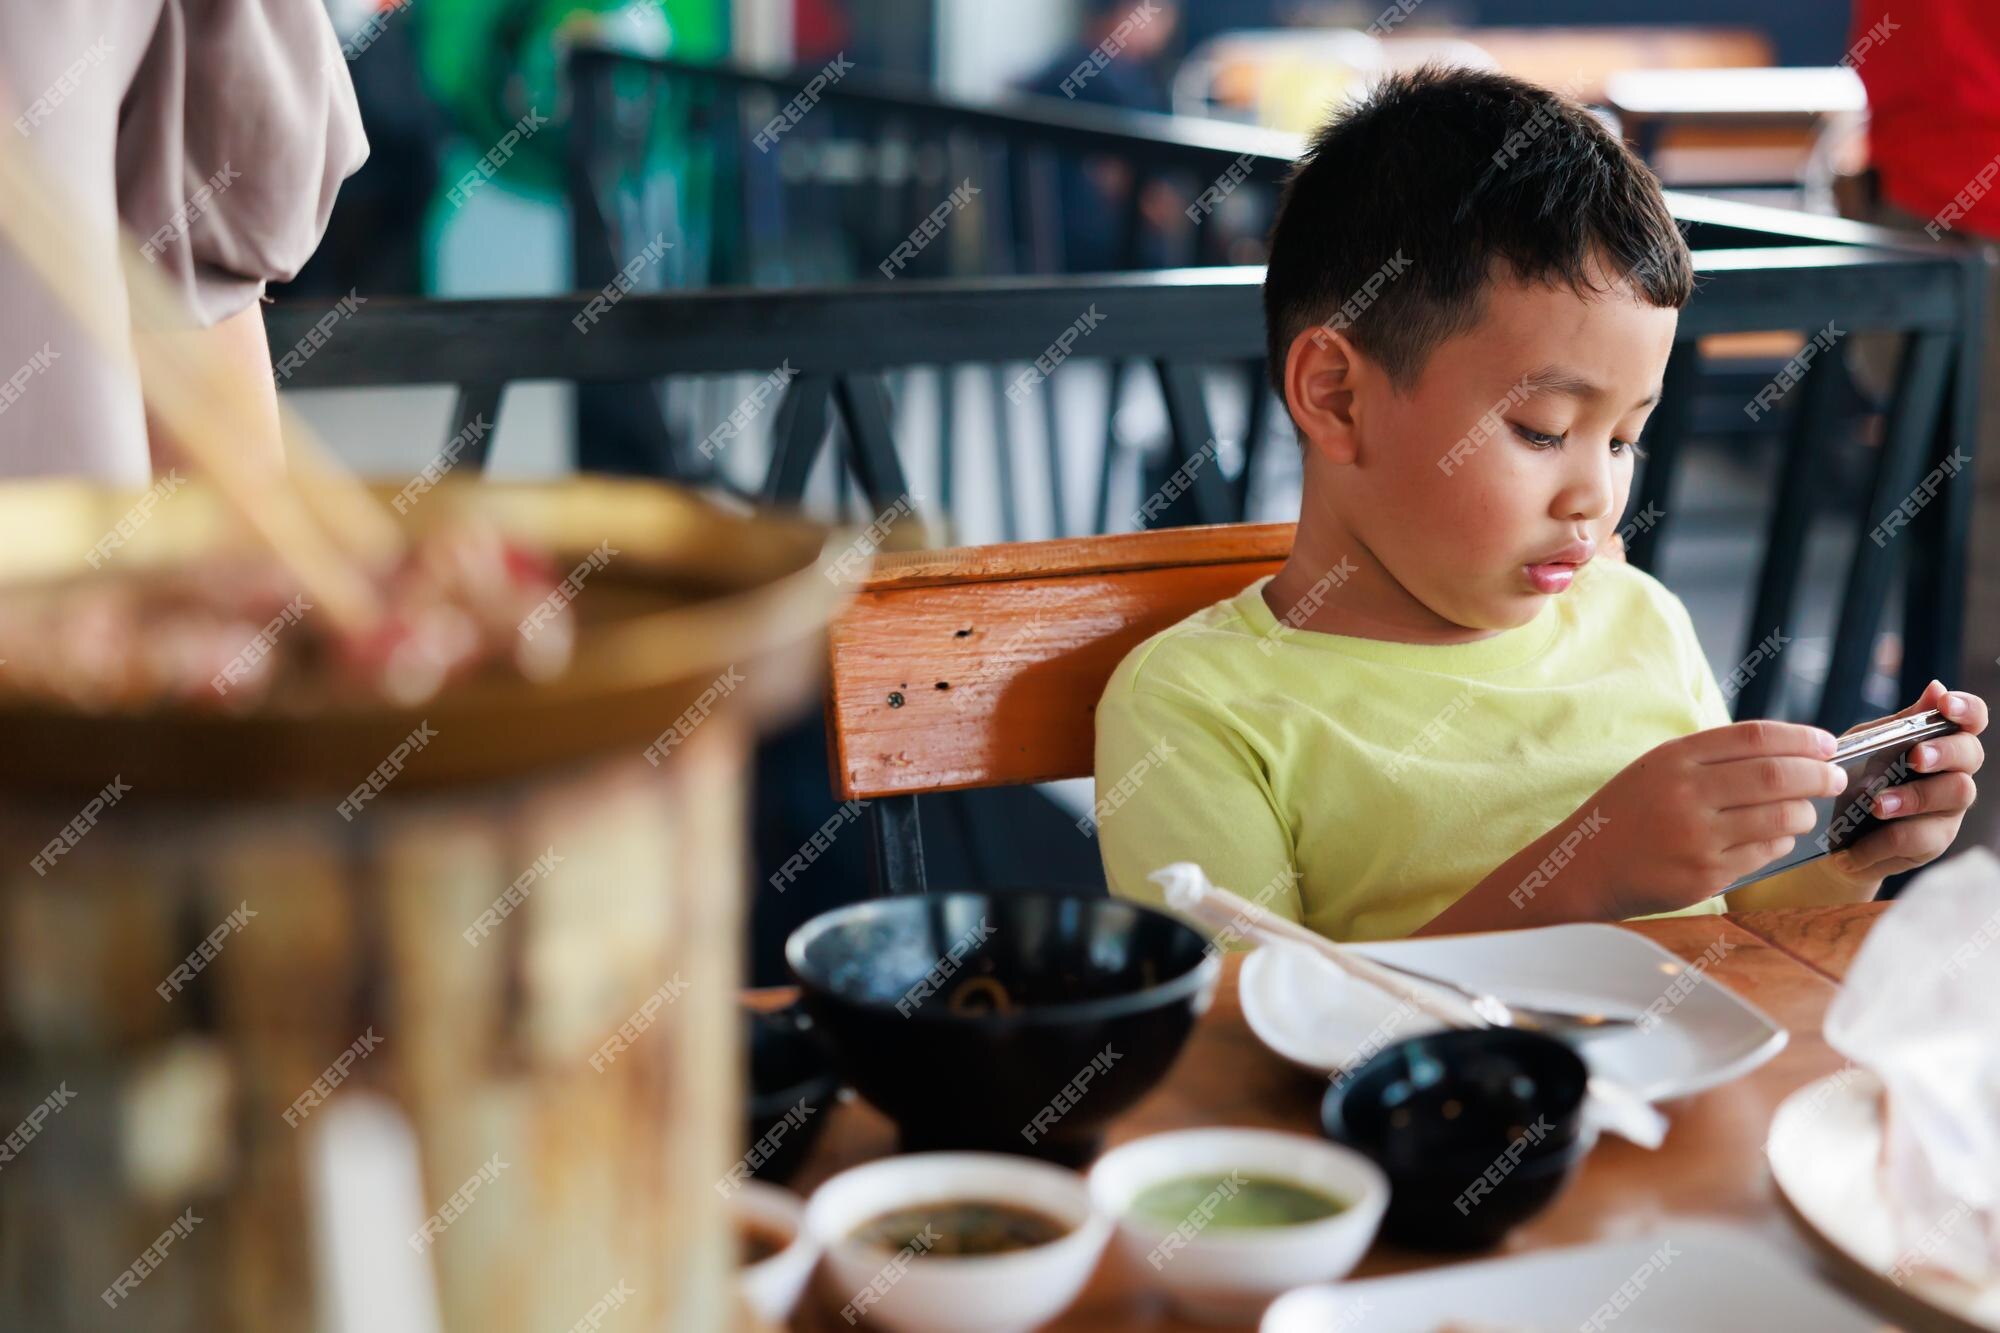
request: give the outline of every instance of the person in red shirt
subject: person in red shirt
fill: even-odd
[[[1866,89],[1869,106],[1869,148],[1874,186],[1869,221],[1912,229],[1940,244],[1979,243],[2000,259],[2000,3],[1991,0],[1855,0],[1847,59]],[[1981,422],[1974,470],[1977,486],[1966,613],[1965,687],[1976,694],[2000,693],[2000,280],[1989,284],[1981,391]],[[1976,803],[1963,825],[1971,840],[2000,847],[2000,799]]]
[[[2000,242],[2000,6],[1989,0],[1895,0],[1893,11],[1887,0],[1856,0],[1848,58],[1868,93],[1869,145],[1881,199],[1915,218],[1934,235],[1956,232]]]

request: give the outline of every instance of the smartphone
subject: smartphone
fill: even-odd
[[[1855,842],[1881,823],[1872,813],[1875,796],[1918,775],[1910,765],[1908,754],[1917,743],[1960,730],[1935,710],[1885,722],[1842,738],[1832,760],[1848,773],[1847,785],[1839,795],[1813,800],[1819,817],[1812,831],[1800,836],[1791,853],[1730,884],[1723,894],[1839,850]]]

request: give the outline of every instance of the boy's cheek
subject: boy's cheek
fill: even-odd
[[[1462,571],[1480,564],[1491,542],[1490,531],[1502,523],[1479,489],[1471,484],[1455,485],[1461,479],[1406,480],[1372,495],[1356,494],[1355,531],[1365,534],[1371,549],[1390,558],[1391,567]]]
[[[1518,557],[1534,526],[1532,508],[1523,479],[1501,458],[1493,458],[1451,477],[1436,477],[1419,487],[1399,510],[1412,518],[1411,533],[1441,546],[1441,555],[1461,568],[1481,568]]]

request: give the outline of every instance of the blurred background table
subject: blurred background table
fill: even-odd
[[[1804,175],[1805,160],[1826,130],[1862,118],[1867,106],[1863,84],[1851,67],[1791,68],[1626,69],[1605,80],[1603,102],[1637,150],[1669,182],[1699,181],[1720,184]]]

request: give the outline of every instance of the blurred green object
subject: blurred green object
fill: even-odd
[[[470,142],[475,159],[533,109],[556,124],[520,142],[502,177],[507,187],[522,192],[554,194],[561,190],[563,165],[560,131],[566,100],[562,91],[563,66],[572,43],[585,38],[645,54],[700,60],[722,59],[729,51],[728,0],[425,0],[410,16],[419,24],[418,49],[423,77],[438,104]],[[635,76],[635,92],[644,78]]]

